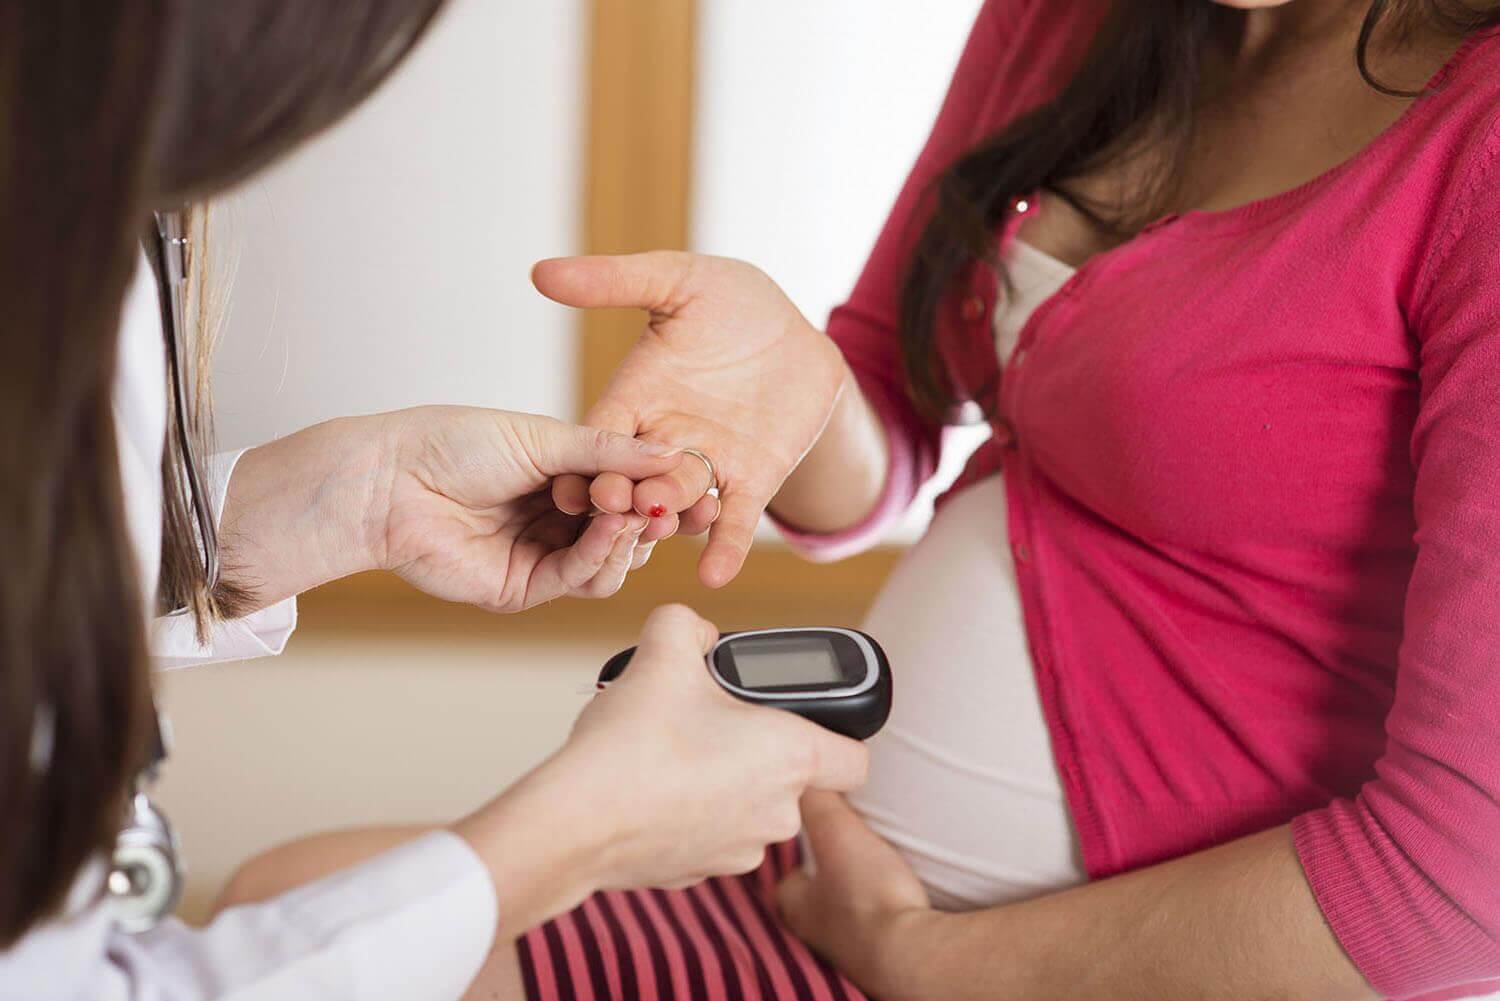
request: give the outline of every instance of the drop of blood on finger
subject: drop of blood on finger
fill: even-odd
[[[665,505],[659,503],[652,506],[649,512],[650,516],[654,518],[659,518],[664,516],[667,512]]]

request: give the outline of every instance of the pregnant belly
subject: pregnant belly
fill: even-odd
[[[1079,883],[1085,875],[1037,693],[1005,529],[1007,501],[998,475],[961,492],[940,509],[925,537],[900,562],[874,604],[864,627],[888,652],[897,681],[892,718],[883,732],[871,741],[871,781],[850,800],[876,830],[899,848],[942,909],[970,909],[1008,902]]]

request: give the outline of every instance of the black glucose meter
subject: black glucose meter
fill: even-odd
[[[886,655],[873,638],[856,630],[820,627],[816,628],[781,628],[724,633],[705,659],[715,681],[732,695],[747,702],[790,711],[835,732],[863,741],[881,730],[889,715],[892,699],[892,678]],[[632,647],[609,659],[598,678],[602,686],[621,676],[636,650]]]

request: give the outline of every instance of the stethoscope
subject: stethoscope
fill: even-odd
[[[106,883],[106,896],[117,926],[127,933],[141,933],[154,927],[171,914],[180,900],[185,880],[185,868],[178,838],[164,812],[151,800],[148,790],[158,777],[170,750],[170,727],[153,696],[152,730],[147,760],[133,781],[122,829],[117,838]],[[185,295],[188,272],[188,243],[180,212],[156,212],[156,258],[153,263],[158,280],[167,363],[169,369],[177,434],[210,590],[216,585],[219,571],[216,524],[192,444],[187,403],[187,363],[184,350],[186,325]],[[184,614],[187,609],[176,609],[170,615]]]

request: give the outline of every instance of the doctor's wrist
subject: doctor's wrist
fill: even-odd
[[[227,488],[220,530],[221,561],[224,577],[251,593],[255,608],[265,607],[331,580],[379,567],[378,533],[375,529],[382,480],[383,426],[378,416],[339,419],[315,425],[247,451],[238,462]]]
[[[607,827],[608,818],[591,811],[589,798],[581,791],[568,766],[555,755],[490,803],[451,826],[451,830],[466,841],[489,870],[496,891],[500,915],[499,940],[504,941],[575,907],[606,884],[609,848],[613,838]]]

